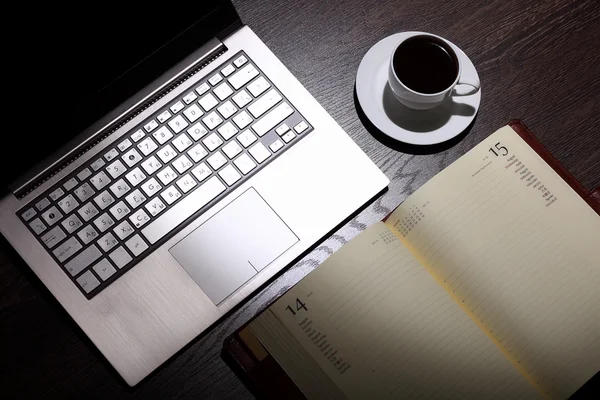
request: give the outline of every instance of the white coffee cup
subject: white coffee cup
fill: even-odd
[[[436,107],[452,96],[464,96],[473,94],[480,90],[480,83],[477,77],[463,77],[460,57],[449,42],[439,36],[422,32],[416,32],[404,38],[395,48],[390,59],[389,72],[389,85],[396,99],[405,106],[417,110],[427,110]],[[415,43],[422,39],[427,39],[444,50],[452,59],[452,75],[456,75],[453,80],[448,68],[444,69],[446,81],[438,80],[438,87],[426,92],[412,89],[398,77],[396,70],[402,67],[400,63],[413,63],[413,69],[423,65],[427,68],[433,69],[434,73],[437,66],[418,64],[427,62],[429,60],[420,60],[417,53],[412,57],[405,59],[397,58],[401,53],[397,54],[399,47],[407,45],[407,41],[412,40],[409,44],[415,47]],[[400,51],[407,53],[406,46]]]

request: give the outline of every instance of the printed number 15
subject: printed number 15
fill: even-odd
[[[499,142],[495,144],[495,148],[497,150],[503,155],[501,156],[505,156],[509,153],[507,148],[504,146],[500,146],[500,142]],[[494,149],[494,148],[489,148],[489,151],[493,153],[496,156],[498,156],[498,154]]]

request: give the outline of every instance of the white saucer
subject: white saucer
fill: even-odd
[[[374,45],[365,55],[358,69],[356,81],[356,90],[358,101],[364,113],[371,123],[383,133],[393,139],[406,143],[418,145],[430,145],[444,142],[462,133],[474,119],[479,108],[481,97],[481,90],[470,96],[453,96],[434,109],[423,111],[418,111],[407,108],[397,101],[388,84],[388,69],[392,52],[403,37],[414,32],[403,32],[395,34],[383,39]],[[465,53],[452,43],[450,43],[461,60],[463,76],[478,77],[475,67]]]

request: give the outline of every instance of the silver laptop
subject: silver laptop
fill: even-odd
[[[14,140],[26,140],[9,161],[12,182],[0,201],[0,231],[129,385],[136,384],[315,243],[389,185],[387,179],[247,25],[243,25],[230,1],[204,1],[164,15],[157,10],[131,11],[98,10],[81,17],[58,13],[49,19],[54,29],[30,35],[50,47],[38,46],[35,54],[47,53],[35,79],[35,105],[27,102],[28,129]]]

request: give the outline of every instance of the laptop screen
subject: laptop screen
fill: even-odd
[[[19,163],[10,163],[10,170],[4,169],[1,183],[7,183],[26,171],[36,162],[46,157],[138,91],[237,20],[237,15],[229,1],[203,0],[204,1],[144,3],[138,5],[118,3],[119,7],[112,7],[103,2],[97,4],[88,2],[75,5],[53,2],[34,5],[24,2],[31,7],[14,12],[15,27],[10,60],[13,78],[8,82],[14,92],[13,107],[19,115],[18,130],[6,135],[4,142],[24,151]],[[7,157],[1,157],[4,165]]]

